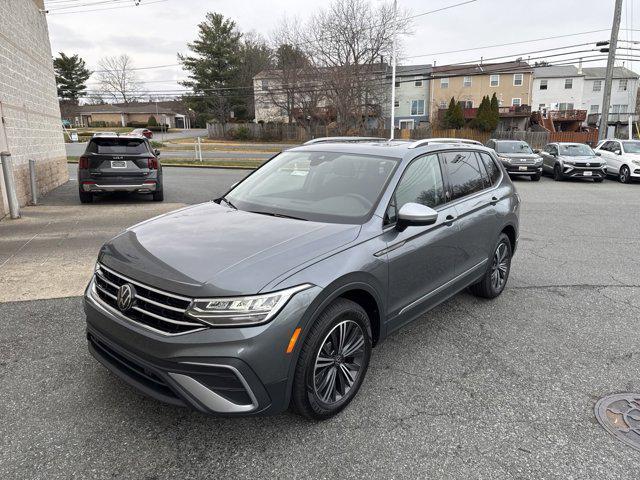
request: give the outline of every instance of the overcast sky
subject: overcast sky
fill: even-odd
[[[50,0],[48,6],[51,10],[48,19],[53,52],[78,53],[94,70],[100,57],[128,53],[137,67],[177,64],[176,52],[187,53],[186,44],[197,36],[197,24],[202,21],[207,11],[216,11],[234,20],[242,32],[254,31],[267,38],[283,17],[304,19],[328,2],[292,0],[142,0],[142,6],[68,14],[55,14],[56,5],[92,3],[99,0]],[[614,0],[477,0],[471,3],[413,19],[413,35],[403,37],[403,64],[464,62],[484,58],[524,54],[538,50],[609,39],[609,32],[603,31],[580,35],[573,34],[611,28]],[[186,77],[179,66],[138,71],[148,91],[168,90],[180,88],[175,81]],[[638,31],[621,31],[620,39],[640,39],[640,0],[625,0],[621,27]],[[458,3],[465,0],[399,0],[399,5],[414,15]],[[568,34],[572,36],[507,46],[452,53],[446,52]],[[111,0],[105,5],[124,5],[128,0]],[[585,63],[585,66],[595,66],[603,63]],[[638,71],[637,65],[625,64]],[[372,5],[383,0],[371,0]]]

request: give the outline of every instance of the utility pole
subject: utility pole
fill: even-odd
[[[392,56],[391,60],[392,64],[391,92],[391,96],[390,135],[390,140],[394,140],[395,128],[395,94],[396,72],[396,52],[397,22],[397,0],[394,0],[393,13],[394,11],[394,35],[392,45]]]
[[[622,8],[622,0],[616,0],[615,4],[613,21],[610,39],[605,81],[603,96],[602,114],[600,119],[598,140],[603,140],[607,137],[608,119],[611,97],[611,93],[615,60],[615,55],[621,18]]]

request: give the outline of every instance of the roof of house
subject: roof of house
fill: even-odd
[[[148,103],[109,104],[89,105],[82,105],[78,107],[78,112],[84,114],[100,113],[129,114],[137,113],[144,114],[153,114],[157,113],[170,114],[174,114],[176,113],[175,109],[165,107],[161,103],[150,102]]]
[[[584,72],[580,74],[577,67],[573,65],[563,65],[559,66],[550,66],[534,67],[534,78],[546,78],[569,77],[573,77],[584,76]]]
[[[269,79],[276,79],[280,78],[282,74],[282,70],[276,69],[267,69],[259,72],[253,77],[254,80]],[[348,66],[341,67],[318,67],[300,68],[300,75],[308,74],[316,77],[319,71],[329,71],[335,69],[343,69],[351,68]],[[373,67],[371,73],[377,74],[386,72],[388,68],[388,64],[383,62],[367,65],[362,65],[359,67],[367,67],[365,66]]]
[[[490,63],[474,64],[455,64],[438,66],[432,67],[432,73],[434,77],[445,77],[483,75],[502,73],[509,73],[520,72],[524,73],[533,71],[533,68],[527,62],[521,61],[513,61],[509,62]]]
[[[433,68],[431,64],[420,64],[418,65],[400,65],[396,67],[396,76],[404,76],[421,75],[430,74]],[[390,75],[390,68],[389,73]]]
[[[604,79],[606,74],[606,67],[590,67],[583,69],[586,79]],[[624,67],[614,67],[614,71],[613,78],[637,78],[640,76],[638,74]]]

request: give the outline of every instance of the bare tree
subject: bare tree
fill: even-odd
[[[111,98],[117,102],[129,103],[134,102],[141,98],[143,91],[141,82],[139,82],[136,76],[132,60],[128,55],[124,54],[119,56],[105,57],[98,62],[99,70],[97,71],[100,84],[100,90],[107,98]]]

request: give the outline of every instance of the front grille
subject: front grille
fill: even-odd
[[[206,328],[203,324],[185,319],[184,313],[191,303],[191,299],[161,291],[125,277],[100,264],[95,272],[94,281],[97,294],[102,301],[131,320],[161,333],[174,335],[187,333]],[[134,305],[125,312],[120,311],[117,304],[117,297],[119,288],[126,283],[132,284],[136,289]]]
[[[602,167],[598,164],[594,163],[576,162],[574,165],[577,167],[586,168],[584,167],[593,168],[600,168]]]

